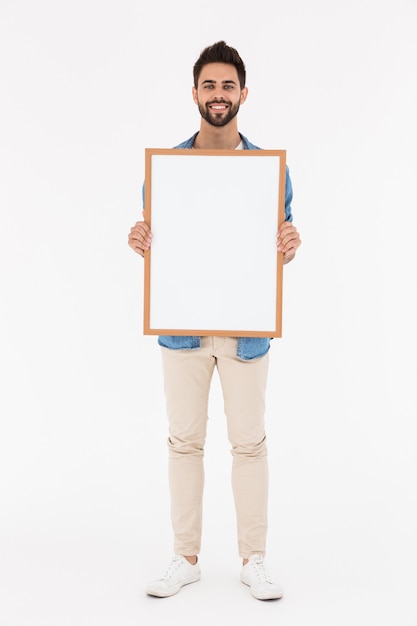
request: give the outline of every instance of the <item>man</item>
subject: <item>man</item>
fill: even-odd
[[[147,594],[162,597],[174,595],[185,585],[201,579],[198,555],[200,550],[204,472],[203,460],[210,382],[215,367],[218,371],[223,391],[229,438],[233,454],[232,484],[237,518],[239,555],[242,559],[241,581],[250,587],[254,597],[262,600],[280,598],[283,593],[280,586],[272,582],[267,572],[264,561],[267,525],[268,476],[267,453],[264,420],[265,396],[270,339],[255,337],[236,338],[224,337],[163,337],[157,339],[161,347],[169,431],[169,478],[175,554],[164,576],[148,585]],[[203,51],[194,66],[193,98],[201,116],[200,130],[176,148],[232,150],[236,149],[260,149],[238,132],[237,114],[247,95],[245,66],[237,51],[221,40]],[[285,220],[277,235],[277,248],[283,255],[284,264],[292,260],[301,242],[297,229],[293,226],[291,210],[292,188],[287,167],[285,201]],[[147,224],[141,220],[132,227],[128,241],[131,248],[142,256],[151,245],[152,235]]]

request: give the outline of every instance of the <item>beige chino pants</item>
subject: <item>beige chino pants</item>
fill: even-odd
[[[244,559],[254,554],[265,554],[267,526],[268,476],[267,452],[264,422],[266,384],[268,369],[268,355],[249,361],[242,361],[236,355],[237,339],[228,337],[201,337],[201,348],[194,350],[175,350],[161,348],[167,411],[169,426],[169,480],[171,499],[171,513],[174,536],[174,552],[186,556],[199,554],[201,546],[204,470],[203,461],[208,415],[209,390],[214,369],[217,368],[222,388],[229,441],[233,457],[232,470],[232,486],[237,518],[239,555]]]

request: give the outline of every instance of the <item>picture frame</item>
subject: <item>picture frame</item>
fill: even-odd
[[[276,238],[278,227],[285,219],[286,150],[207,150],[146,148],[145,155],[144,218],[153,233],[152,246],[144,254],[144,335],[157,335],[282,337],[282,296],[283,254],[277,251]]]

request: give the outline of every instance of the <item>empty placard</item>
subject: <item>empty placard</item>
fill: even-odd
[[[219,151],[146,149],[145,217],[151,227],[153,235],[151,250],[145,254],[145,295],[144,334],[197,335],[223,334],[231,336],[281,336],[282,255],[276,251],[276,235],[283,210],[285,179],[285,151]]]

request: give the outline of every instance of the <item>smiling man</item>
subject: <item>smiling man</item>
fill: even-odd
[[[266,547],[268,491],[268,466],[264,415],[270,339],[261,337],[204,337],[160,336],[158,342],[161,347],[167,412],[169,425],[169,482],[171,498],[171,517],[174,534],[174,555],[164,575],[147,586],[148,595],[163,597],[174,595],[185,585],[200,580],[200,565],[198,559],[201,545],[204,472],[203,461],[207,422],[209,391],[214,368],[218,372],[223,392],[229,439],[233,456],[232,484],[237,520],[239,553],[242,560],[240,580],[249,586],[254,597],[261,600],[277,599],[283,596],[282,588],[271,580],[264,562]],[[175,148],[230,150],[239,149],[260,149],[238,131],[237,115],[248,94],[245,66],[237,51],[221,41],[203,50],[194,67],[193,99],[201,115],[200,130]],[[286,264],[293,259],[301,242],[298,231],[292,223],[292,187],[287,167],[285,198],[285,220],[279,227],[277,246]],[[147,224],[140,220],[131,229],[128,240],[130,247],[142,257],[152,244],[152,234]],[[263,209],[254,206],[254,217]]]
[[[196,79],[196,84],[193,88],[193,98],[198,107],[202,119],[210,125],[218,127],[225,126],[235,118],[239,110],[240,106],[245,100],[247,96],[247,88],[241,84],[235,67],[221,63],[212,63],[203,67],[199,75]]]

